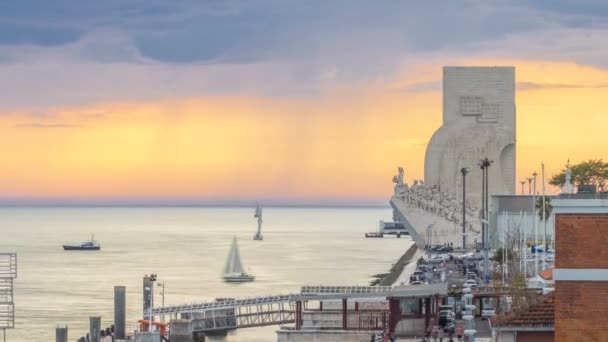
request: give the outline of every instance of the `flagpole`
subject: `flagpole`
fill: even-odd
[[[538,233],[538,223],[536,211],[536,202],[537,196],[536,183],[537,175],[538,175],[535,171],[533,174],[533,204],[532,209],[533,209],[532,213],[534,228],[534,244],[535,248],[534,259],[535,263],[534,276],[535,280],[539,273],[538,243],[539,238]]]
[[[542,265],[544,271],[546,268],[547,240],[547,233],[546,210],[545,187],[544,163],[542,163],[541,166],[542,188],[542,218],[544,226],[543,245],[543,260]]]

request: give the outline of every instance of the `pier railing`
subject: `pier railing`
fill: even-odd
[[[0,329],[4,335],[6,329],[14,328],[14,322],[15,318],[14,313],[14,299],[13,281],[17,276],[17,255],[14,253],[0,253]]]

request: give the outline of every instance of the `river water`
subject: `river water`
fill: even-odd
[[[367,285],[373,274],[385,272],[412,244],[409,238],[364,239],[363,232],[375,230],[379,219],[389,219],[392,215],[390,208],[264,208],[263,241],[253,241],[252,236],[257,226],[251,208],[192,207],[104,207],[94,208],[70,207],[50,208],[13,207],[0,209],[0,252],[18,252],[18,277],[15,282],[16,326],[7,332],[7,341],[53,341],[56,325],[69,325],[69,341],[74,341],[88,330],[88,316],[101,316],[104,327],[113,323],[113,285],[127,286],[127,328],[134,329],[142,314],[142,276],[154,272],[166,288],[165,301],[167,305],[212,300],[217,297],[235,297],[297,292],[302,285]],[[222,283],[221,275],[233,235],[238,238],[242,261],[246,270],[256,276],[256,282],[239,284]],[[238,330],[219,340],[231,341],[276,341],[276,326]],[[100,252],[64,252],[61,244],[89,239],[91,232],[102,245]],[[162,301],[160,286],[156,291],[155,304],[159,305]]]

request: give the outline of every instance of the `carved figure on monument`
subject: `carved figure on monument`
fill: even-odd
[[[394,195],[399,197],[404,198],[407,196],[408,188],[407,184],[403,182],[404,170],[402,167],[398,167],[398,175],[395,175],[392,180],[395,184],[394,189]]]

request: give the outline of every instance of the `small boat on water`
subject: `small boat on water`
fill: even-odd
[[[244,272],[242,264],[240,258],[236,237],[234,237],[232,243],[229,255],[224,270],[223,278],[225,282],[250,282],[254,281],[255,277]]]
[[[253,239],[256,240],[263,240],[263,236],[261,233],[261,228],[263,220],[262,217],[262,209],[259,204],[260,203],[256,203],[256,207],[254,215],[254,218],[257,218],[258,226],[257,232],[254,234]]]
[[[80,250],[85,251],[100,250],[100,245],[98,241],[94,240],[94,236],[92,235],[91,234],[91,239],[87,241],[80,242],[79,244],[73,244],[63,245],[63,249],[66,250]]]

